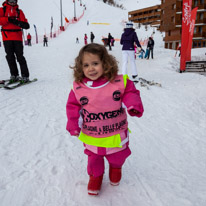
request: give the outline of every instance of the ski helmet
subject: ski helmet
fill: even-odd
[[[17,5],[17,1],[19,0],[7,0],[7,3],[12,6],[13,6]]]
[[[131,22],[127,22],[126,24],[126,28],[133,28],[133,23]]]

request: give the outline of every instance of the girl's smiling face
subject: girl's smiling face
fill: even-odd
[[[101,61],[98,55],[93,54],[91,53],[85,52],[83,56],[82,64],[83,70],[84,75],[88,78],[92,80],[96,80],[103,75],[103,66]]]

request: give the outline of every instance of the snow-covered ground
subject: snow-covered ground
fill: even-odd
[[[65,106],[72,83],[72,71],[68,66],[73,64],[78,51],[83,45],[83,37],[86,32],[88,36],[92,30],[95,35],[95,42],[101,43],[102,36],[107,36],[109,32],[116,38],[120,38],[123,30],[122,20],[126,20],[128,11],[115,8],[104,4],[100,1],[92,0],[83,0],[87,7],[84,17],[76,24],[69,26],[67,30],[58,37],[49,42],[49,47],[44,47],[40,44],[24,48],[25,54],[32,78],[38,77],[38,82],[11,91],[0,89],[0,206],[89,206],[93,205],[110,206],[132,206],[136,205],[145,206],[206,206],[206,200],[206,81],[205,76],[192,73],[178,73],[179,63],[179,57],[174,57],[175,51],[165,49],[161,34],[156,30],[154,35],[155,45],[154,60],[136,59],[139,76],[162,84],[162,87],[151,86],[149,90],[143,87],[136,86],[140,91],[145,110],[143,117],[139,119],[129,117],[129,126],[132,131],[130,138],[130,146],[132,153],[123,167],[123,175],[121,183],[118,187],[111,186],[108,177],[108,163],[105,164],[106,168],[101,192],[98,197],[88,196],[87,191],[88,176],[86,171],[87,157],[83,153],[82,143],[76,138],[70,136],[66,129],[66,117]],[[39,16],[44,14],[32,9],[36,6],[36,0],[20,0],[21,4],[28,19],[33,22],[32,16],[39,12]],[[0,47],[0,80],[10,77],[3,47]],[[118,41],[111,52],[118,60],[121,73],[121,47]],[[192,59],[206,59],[205,49],[196,49],[192,51]],[[135,30],[140,39],[152,35],[153,29],[146,31],[143,27]],[[39,2],[50,19],[50,7],[54,1],[46,0]],[[128,8],[135,8],[137,1],[129,0],[119,0]],[[139,8],[144,6],[144,0],[139,0]],[[74,43],[77,36],[80,40],[80,44]],[[151,1],[151,7],[160,1]],[[110,25],[94,24],[90,23],[110,23]],[[43,27],[44,23],[38,21],[39,27]],[[28,2],[33,6],[27,8]],[[90,25],[86,26],[89,19]],[[70,0],[70,6],[74,5]]]

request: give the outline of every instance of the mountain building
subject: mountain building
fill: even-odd
[[[161,32],[165,32],[164,43],[165,41],[165,48],[172,49],[176,49],[181,41],[182,17],[182,8],[183,0],[161,0],[161,5],[157,5],[155,6],[142,9],[129,12],[128,15],[129,15],[128,19],[133,22],[146,25],[148,24],[152,26],[156,26]],[[192,48],[197,48],[206,47],[206,0],[192,0],[192,9],[198,6],[197,14],[194,31],[193,42]]]

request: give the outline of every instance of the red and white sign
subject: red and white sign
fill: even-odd
[[[186,60],[188,45],[189,35],[189,31],[191,20],[191,14],[192,0],[183,0],[182,18],[182,29],[181,46],[181,52],[180,67],[180,71],[185,71]]]
[[[188,46],[186,58],[186,61],[191,61],[191,56],[192,42],[194,31],[196,16],[198,7],[197,7],[193,9],[191,13],[191,20],[189,30],[189,35]]]

